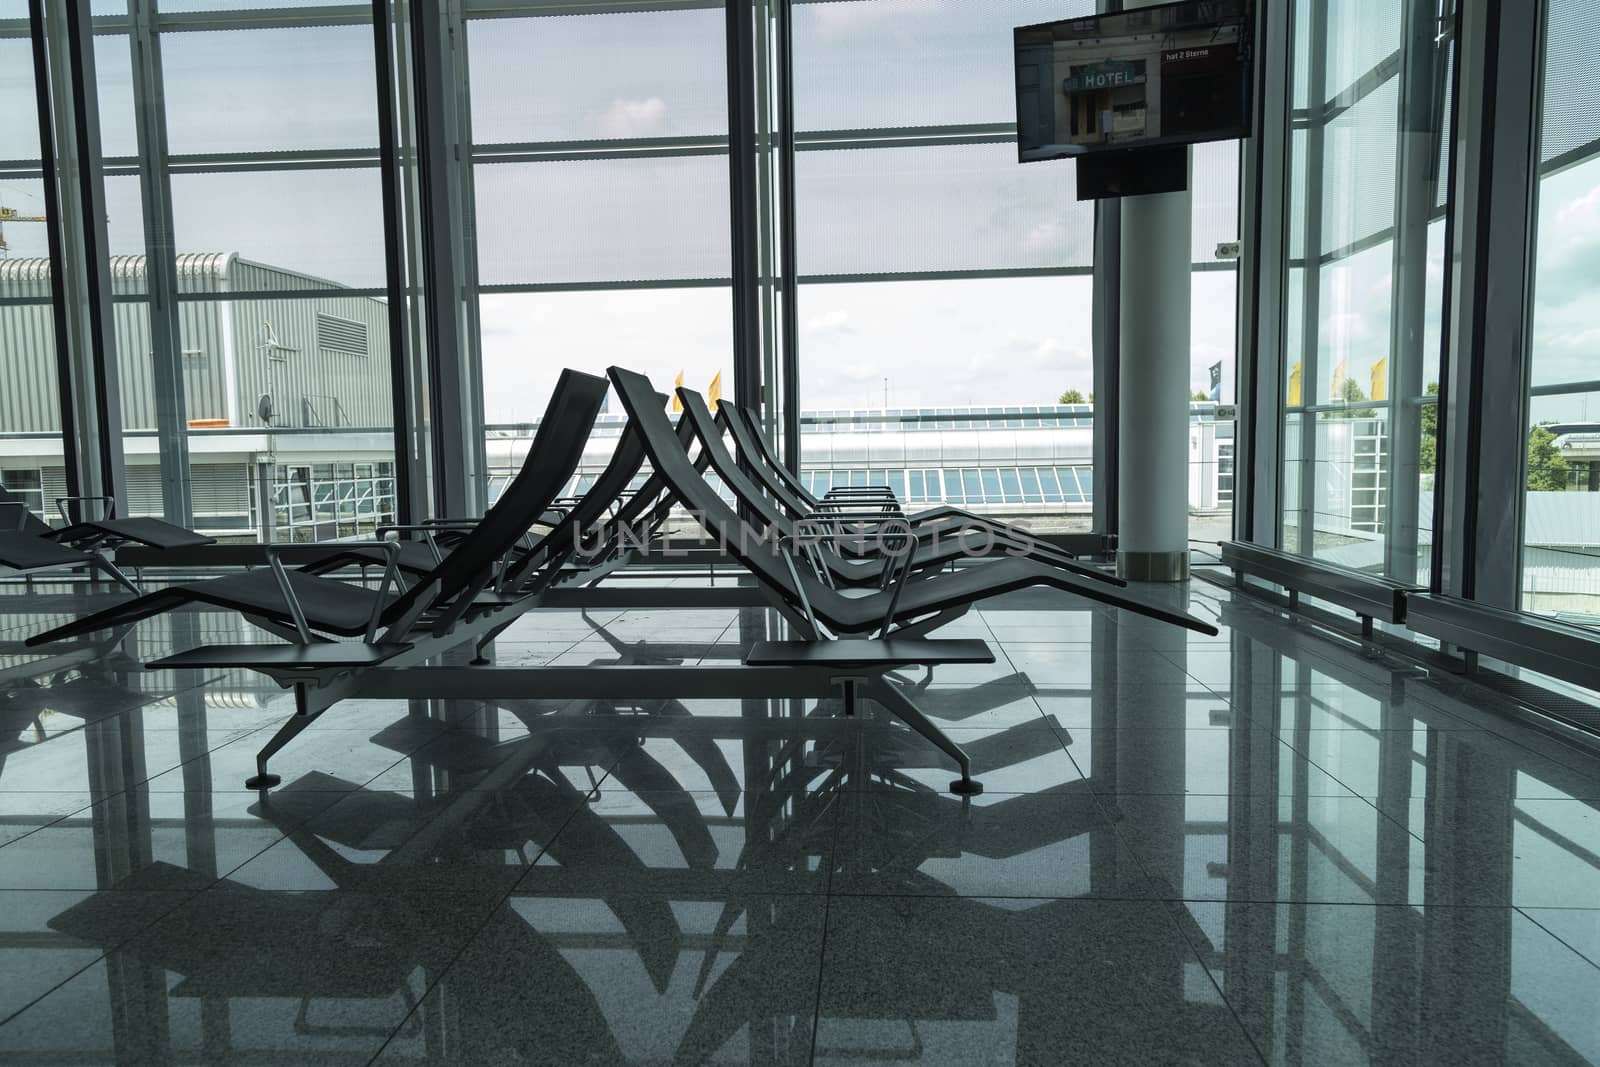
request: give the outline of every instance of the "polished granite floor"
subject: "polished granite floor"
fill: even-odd
[[[1471,683],[1364,653],[1198,580],[1181,595],[1223,634],[1203,638],[1044,592],[995,601],[942,631],[991,641],[996,665],[906,672],[906,687],[971,752],[987,792],[968,802],[942,791],[953,769],[931,746],[871,711],[843,720],[831,702],[701,701],[347,701],[310,728],[273,762],[285,784],[263,796],[242,787],[256,750],[293,706],[289,696],[249,675],[142,672],[136,665],[169,648],[249,636],[242,623],[202,612],[150,621],[116,647],[79,643],[40,658],[18,649],[22,637],[85,606],[72,588],[4,586],[0,630],[0,1063],[492,1064],[729,1063],[904,1064],[1584,1063],[1600,1061],[1600,759],[1515,721],[1516,711]],[[729,662],[776,624],[765,611],[534,612],[497,642],[500,665]]]

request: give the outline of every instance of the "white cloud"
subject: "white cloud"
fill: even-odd
[[[822,314],[807,318],[804,323],[804,327],[806,335],[826,335],[850,332],[850,314],[842,309],[834,309]]]
[[[1585,194],[1561,205],[1553,214],[1555,220],[1559,228],[1558,232],[1569,232],[1572,226],[1586,226],[1592,230],[1600,226],[1600,185],[1596,185]]]
[[[643,99],[614,99],[601,118],[601,126],[606,136],[616,138],[650,136],[659,134],[666,125],[667,108],[665,103],[659,96]]]
[[[1064,237],[1063,227],[1058,221],[1042,221],[1031,227],[1023,237],[1023,250],[1029,254],[1042,252],[1055,249],[1062,244]]]

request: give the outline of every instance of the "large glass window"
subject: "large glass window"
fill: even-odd
[[[794,6],[799,362],[804,464],[831,465],[844,450],[891,469],[914,457],[972,474],[972,482],[941,486],[944,500],[994,512],[1030,515],[1040,530],[1088,530],[1092,502],[1073,481],[1064,493],[1052,468],[1087,471],[1093,460],[1092,280],[1094,219],[1093,204],[1076,201],[1072,162],[1017,164],[1012,28],[1096,10],[1091,0],[1062,4],[1023,0],[976,4],[942,0],[859,0]],[[1195,281],[1192,391],[1206,399],[1232,400],[1235,271],[1216,259],[1217,245],[1237,239],[1237,145],[1203,145],[1195,150]],[[1216,429],[1197,426],[1193,508],[1228,525],[1217,494]],[[862,418],[824,423],[814,413],[837,410],[894,415],[889,423]],[[840,439],[868,433],[871,442]]]
[[[1525,480],[1526,485],[1522,585],[1525,609],[1590,626],[1600,625],[1600,380],[1600,352],[1595,345],[1594,310],[1600,287],[1594,266],[1600,247],[1600,102],[1590,69],[1591,50],[1600,40],[1600,10],[1575,0],[1549,0],[1544,63],[1537,240]]]
[[[1282,344],[1281,543],[1286,550],[1405,581],[1425,581],[1430,548],[1442,293],[1444,198],[1448,185],[1443,148],[1452,41],[1431,18],[1409,19],[1410,5],[1299,0],[1293,7],[1295,107],[1292,112],[1288,179],[1290,258],[1284,278],[1285,333]]]
[[[148,0],[98,5],[96,56],[129,505],[134,515],[170,512],[172,441],[180,435],[188,446],[187,491],[195,527],[228,539],[360,535],[395,517],[391,342],[378,147],[377,93],[370,4],[349,4],[259,25],[234,5],[198,5],[178,19]],[[263,503],[293,499],[305,485],[292,477],[306,470],[324,473],[312,483],[328,488],[314,524],[301,524],[284,509],[275,522]],[[130,40],[129,25],[153,17],[160,59]],[[158,393],[172,376],[181,384],[182,409],[169,412]],[[151,211],[170,215],[170,244],[151,227]],[[355,468],[387,475],[357,479]],[[149,154],[164,139],[166,154]]]
[[[733,347],[730,278],[728,120],[724,11],[719,7],[552,15],[543,4],[503,5],[481,18],[469,9],[467,24],[478,315],[490,478],[502,477],[520,464],[560,371],[569,367],[600,375],[614,363],[645,373],[664,391],[677,380],[706,394],[716,378],[722,395],[733,396]],[[584,464],[604,464],[608,449],[597,448]],[[621,424],[613,407],[601,433]]]
[[[1032,428],[1008,427],[1001,404],[1052,407],[1070,389],[1087,405],[1093,390],[1091,331],[1093,208],[1072,198],[1072,163],[1017,165],[1011,27],[1094,10],[1092,3],[1056,6],[1028,0],[981,4],[871,0],[795,5],[794,22],[799,359],[803,462],[808,466],[836,464],[842,454],[897,470],[911,460],[934,468],[911,483],[919,498],[996,511],[1026,511],[1016,459],[1019,435],[1037,439],[1027,451],[1044,462],[1090,462],[1093,426],[1040,417]],[[1087,530],[1087,508],[1080,509],[1061,525]],[[856,418],[820,419],[822,410],[856,414]],[[1045,512],[1042,492],[1026,502]]]

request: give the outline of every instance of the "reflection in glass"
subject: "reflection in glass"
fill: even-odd
[[[1285,263],[1280,543],[1285,550],[1407,582],[1426,581],[1431,543],[1438,379],[1443,293],[1443,218],[1449,183],[1442,151],[1453,45],[1450,33],[1407,41],[1402,5],[1363,3],[1348,5],[1296,5],[1292,68],[1306,102],[1289,139],[1290,261]]]
[[[1591,264],[1600,243],[1600,169],[1593,143],[1600,130],[1591,102],[1594,92],[1585,57],[1600,35],[1600,15],[1589,5],[1566,0],[1555,0],[1549,5],[1543,74],[1544,112],[1541,130],[1536,253],[1525,472],[1522,608],[1583,626],[1600,626],[1600,387],[1600,358],[1593,344],[1593,314],[1600,287]]]

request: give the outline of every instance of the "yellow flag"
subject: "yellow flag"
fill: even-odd
[[[675,389],[683,387],[683,373],[681,370],[676,377],[674,382],[675,388],[671,400],[671,411],[674,413],[681,413],[684,409]]]
[[[1291,369],[1288,388],[1288,405],[1292,407],[1302,406],[1302,364],[1298,362]]]
[[[1330,388],[1329,400],[1336,403],[1343,401],[1348,381],[1347,365],[1346,360],[1342,360],[1334,367]]]
[[[1370,397],[1375,401],[1383,401],[1387,399],[1387,356],[1375,362],[1371,370],[1371,386]]]
[[[708,392],[709,408],[711,412],[716,413],[721,397],[721,374],[720,370],[714,377],[709,385]]]

